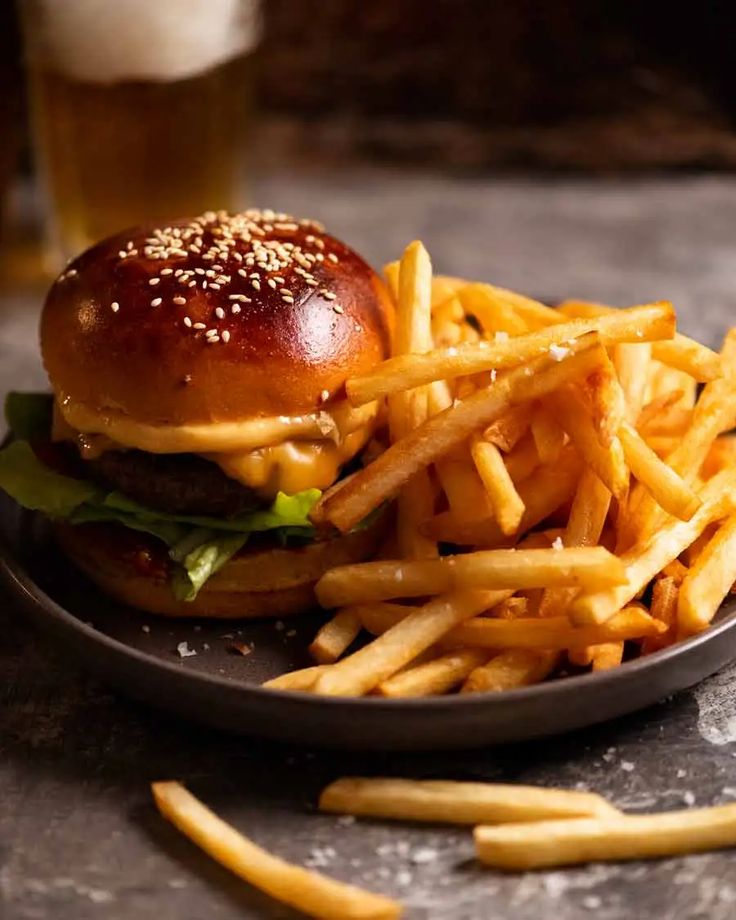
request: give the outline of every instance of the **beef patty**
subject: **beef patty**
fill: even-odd
[[[150,508],[170,513],[230,516],[264,506],[265,502],[256,492],[225,475],[217,465],[195,454],[154,454],[137,450],[104,452],[98,459],[85,461],[90,477],[105,486],[118,491]]]

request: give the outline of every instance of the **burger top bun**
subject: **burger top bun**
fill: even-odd
[[[390,300],[381,279],[352,249],[326,233],[318,223],[268,211],[249,210],[243,213],[210,212],[160,228],[140,227],[100,242],[75,259],[50,288],[41,320],[41,349],[50,381],[60,401],[75,401],[91,412],[122,414],[137,422],[155,425],[188,425],[307,413],[342,398],[345,378],[363,373],[389,354]]]

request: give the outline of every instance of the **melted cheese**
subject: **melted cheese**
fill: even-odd
[[[299,442],[288,440],[280,444],[243,453],[207,454],[206,458],[218,464],[226,475],[265,495],[274,495],[279,491],[292,494],[311,488],[326,489],[336,481],[341,466],[355,455],[363,447],[371,433],[371,427],[364,427],[347,435],[339,444],[329,441]]]
[[[337,444],[349,433],[373,422],[377,413],[377,406],[375,402],[355,409],[345,401],[322,410],[297,416],[280,416],[252,418],[237,422],[222,422],[191,425],[154,425],[138,422],[120,412],[95,410],[65,395],[59,402],[59,410],[67,424],[78,432],[104,435],[119,445],[155,453],[241,453],[279,444],[289,440],[331,440]]]
[[[97,434],[87,434],[79,432],[68,423],[60,411],[58,401],[53,403],[51,439],[56,442],[63,441],[71,441],[75,443],[81,456],[88,460],[97,459],[104,451],[120,448],[117,444],[105,435]]]
[[[326,489],[336,481],[341,466],[358,453],[374,431],[378,409],[375,402],[356,409],[344,401],[325,410],[294,417],[270,417],[250,419],[242,422],[179,426],[156,426],[139,423],[117,412],[99,413],[67,397],[55,405],[54,438],[60,440],[74,440],[85,459],[93,459],[105,450],[133,448],[153,453],[197,453],[220,466],[226,475],[267,496],[273,496],[279,491],[291,494],[310,488]]]

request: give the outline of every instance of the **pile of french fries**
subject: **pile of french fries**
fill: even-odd
[[[390,500],[396,499],[396,527],[378,561],[333,568],[316,585],[321,606],[337,610],[310,646],[316,666],[280,676],[266,685],[330,695],[402,697],[459,692],[499,691],[531,684],[571,666],[601,670],[619,666],[625,654],[648,654],[707,628],[736,579],[736,436],[727,433],[736,425],[736,328],[728,332],[720,354],[678,333],[672,304],[659,302],[616,309],[587,302],[567,301],[554,308],[493,285],[434,275],[423,244],[415,242],[385,272],[397,306],[392,356],[366,375],[346,381],[347,396],[354,406],[385,400],[389,443],[371,463],[324,494],[312,516],[318,526],[347,532]],[[361,633],[375,637],[353,654],[345,654]]]
[[[652,814],[626,815],[596,793],[529,786],[456,781],[345,777],[337,780],[322,791],[318,807],[324,812],[384,819],[474,826],[476,857],[483,864],[506,871],[523,871],[599,861],[617,861],[681,855],[736,845],[736,804]],[[396,920],[404,912],[401,903],[289,863],[268,852],[214,814],[177,782],[153,783],[153,796],[162,815],[218,862],[259,889],[313,917],[325,920]]]

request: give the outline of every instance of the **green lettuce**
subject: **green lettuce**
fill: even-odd
[[[10,392],[6,397],[4,411],[8,427],[18,439],[31,440],[35,438],[48,438],[52,423],[53,403],[53,398],[50,394],[36,393]]]
[[[314,532],[307,516],[322,493],[315,488],[290,496],[279,492],[269,508],[225,518],[211,516],[169,514],[149,509],[119,493],[108,491],[93,483],[68,477],[49,468],[38,458],[27,441],[18,439],[0,451],[0,487],[23,507],[72,524],[110,522],[152,535],[166,544],[175,567],[171,585],[177,597],[192,601],[207,579],[245,545],[251,533],[269,531],[284,539],[294,537],[309,538]]]

